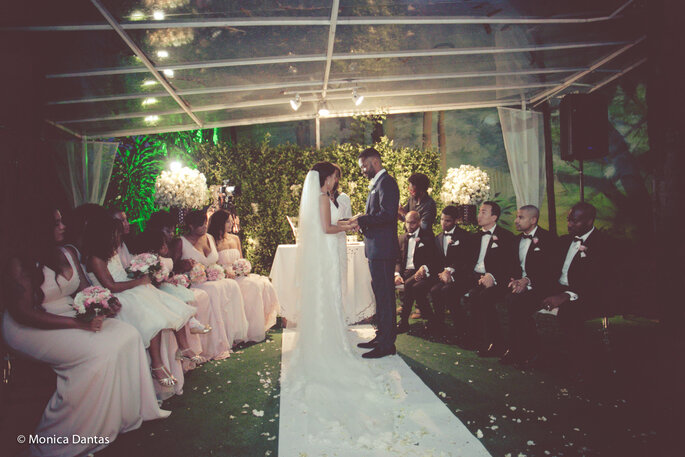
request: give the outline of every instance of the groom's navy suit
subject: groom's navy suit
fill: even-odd
[[[395,264],[400,252],[397,234],[397,218],[399,202],[399,189],[395,179],[385,172],[379,176],[369,193],[366,204],[366,214],[359,217],[358,223],[365,237],[365,253],[368,260],[376,303],[377,342],[379,350],[389,350],[394,347],[395,338],[396,310],[395,301],[394,278]]]

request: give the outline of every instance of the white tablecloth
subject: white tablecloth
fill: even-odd
[[[344,315],[348,324],[359,322],[375,314],[375,301],[371,285],[371,278],[368,266],[368,262],[365,256],[363,243],[349,243],[347,247],[347,283],[343,298]],[[290,321],[295,313],[297,304],[295,282],[296,245],[279,245],[277,249],[271,269],[270,276],[278,297],[281,309],[281,315]]]

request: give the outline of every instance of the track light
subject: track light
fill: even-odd
[[[302,102],[301,98],[299,94],[300,93],[296,94],[295,98],[290,100],[290,105],[293,110],[296,111],[299,109],[302,103]]]
[[[327,103],[324,101],[320,103],[318,112],[319,116],[328,116],[330,113]]]
[[[363,102],[364,98],[363,94],[362,96],[358,95],[356,87],[355,89],[354,87],[352,97],[355,105],[358,106]]]

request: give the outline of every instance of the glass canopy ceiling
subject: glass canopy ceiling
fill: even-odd
[[[31,14],[6,14],[0,29],[0,39],[30,40],[41,45],[45,75],[43,91],[47,94],[46,121],[81,137],[95,138],[310,119],[316,118],[325,103],[330,118],[368,113],[401,113],[517,105],[533,106],[565,93],[595,91],[646,61],[644,4],[633,0],[249,0],[74,0],[51,2],[26,0]]]

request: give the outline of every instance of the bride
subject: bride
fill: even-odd
[[[297,247],[296,273],[299,309],[295,317],[296,325],[294,346],[283,369],[282,388],[298,413],[306,415],[307,445],[324,445],[356,447],[387,446],[392,435],[397,395],[392,395],[390,373],[375,373],[369,363],[355,354],[343,316],[341,284],[341,262],[337,233],[352,229],[354,225],[339,219],[338,210],[328,197],[335,184],[335,167],[329,162],[316,163],[309,172],[304,183],[300,207]]]

